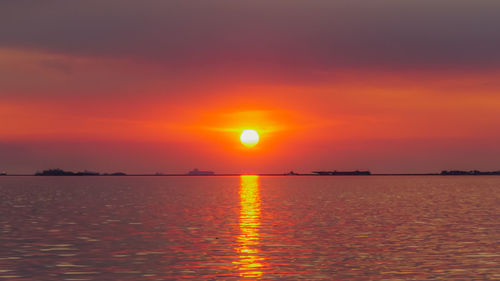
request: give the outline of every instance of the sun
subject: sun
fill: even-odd
[[[240,140],[243,145],[247,147],[252,147],[256,145],[259,141],[259,137],[258,132],[252,129],[247,129],[242,132],[240,136]]]

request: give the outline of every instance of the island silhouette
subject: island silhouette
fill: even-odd
[[[67,171],[57,168],[58,169],[54,169],[44,170],[45,171],[35,173],[35,176],[124,176],[128,175],[122,172],[110,173],[99,174],[101,173],[88,171],[86,170],[81,172],[77,172]]]
[[[338,171],[334,170],[336,171],[313,171],[314,174],[321,175],[361,175],[371,175],[371,172],[369,171],[358,171],[360,170],[352,171]]]

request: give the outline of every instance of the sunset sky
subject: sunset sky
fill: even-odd
[[[435,0],[245,1],[121,1],[3,1],[0,5],[0,172],[29,173],[50,168],[107,172],[122,171],[130,173],[183,173],[195,167],[222,173],[244,173],[368,169],[374,172],[437,172],[443,169],[500,170],[500,0]],[[245,129],[254,129],[260,133],[260,141],[256,147],[244,147],[238,136]]]

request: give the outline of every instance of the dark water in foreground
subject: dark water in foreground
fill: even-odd
[[[244,176],[237,177],[0,177],[0,280],[171,280],[188,279],[205,280],[234,279],[375,280],[500,280],[500,177],[266,177]]]

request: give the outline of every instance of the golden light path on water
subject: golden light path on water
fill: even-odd
[[[259,176],[255,175],[242,175],[240,178],[240,187],[239,191],[240,197],[240,215],[239,220],[240,234],[237,239],[239,245],[236,249],[239,255],[239,260],[235,262],[239,267],[241,277],[258,277],[262,276],[262,271],[258,270],[263,266],[262,263],[263,258],[259,255],[259,251],[257,247],[259,244],[259,233],[258,229],[260,225],[260,205],[259,182]]]

